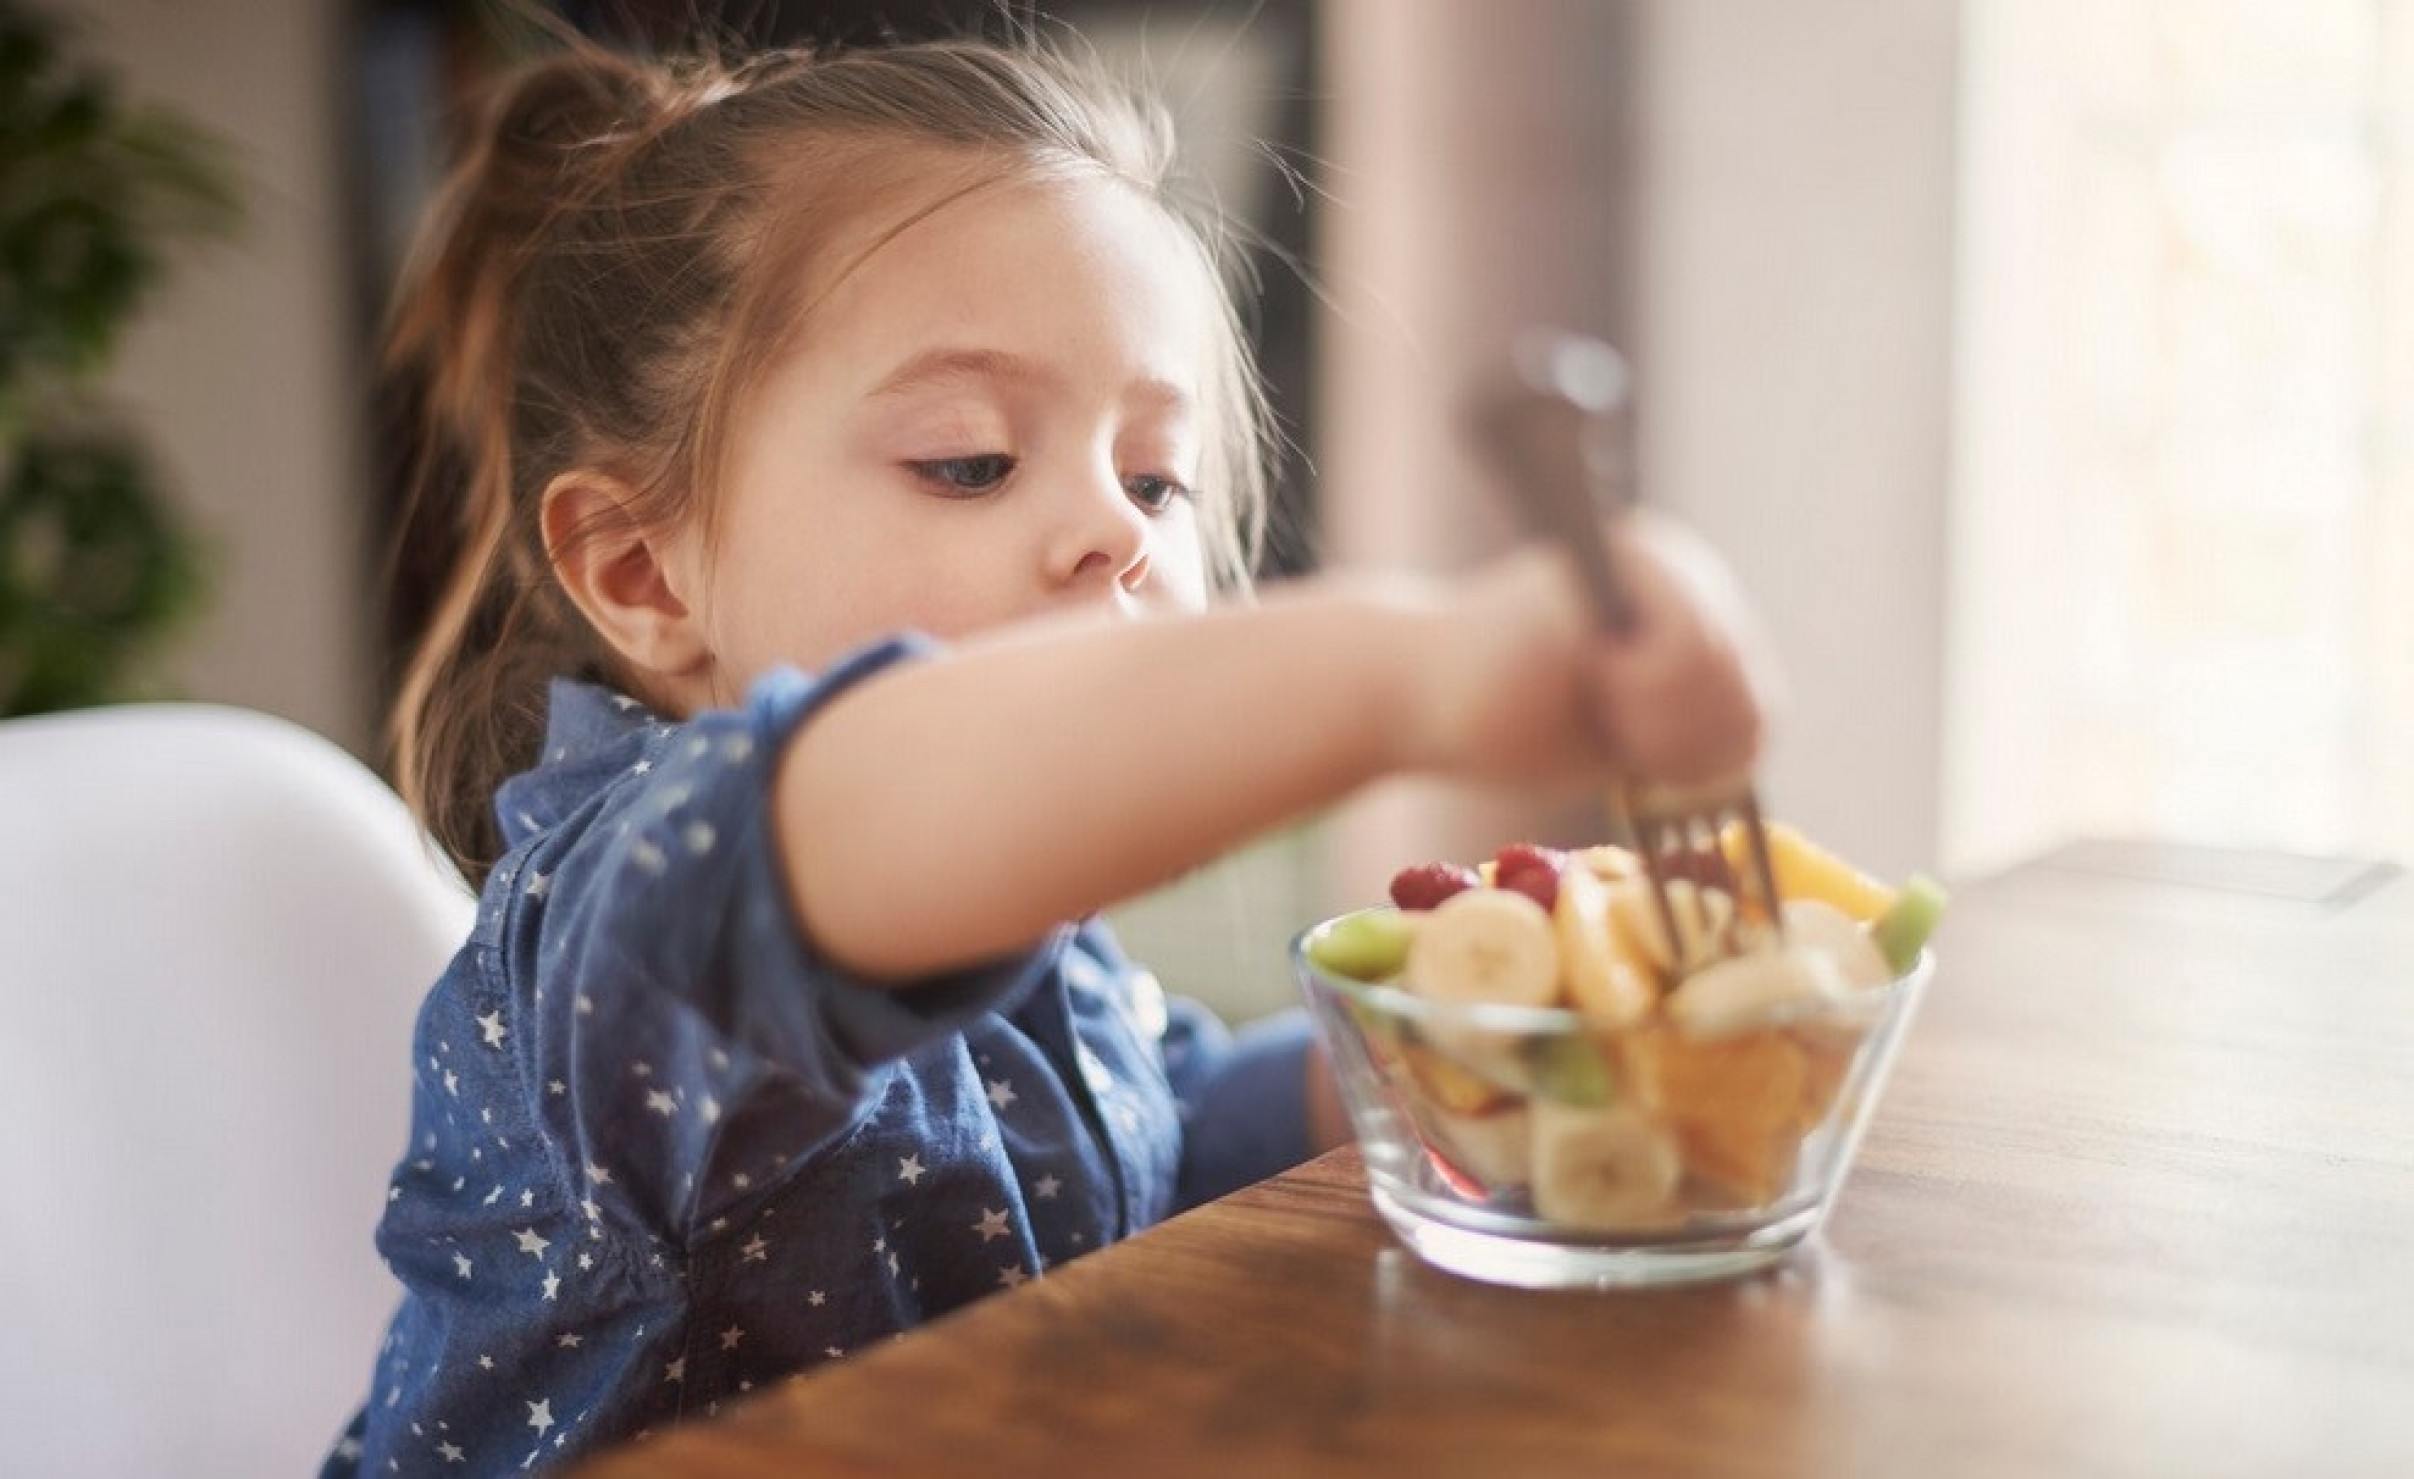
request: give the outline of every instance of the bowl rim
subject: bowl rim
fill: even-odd
[[[1399,985],[1363,981],[1326,970],[1307,954],[1308,942],[1353,917],[1400,912],[1395,905],[1381,904],[1348,911],[1311,924],[1294,935],[1289,948],[1294,967],[1310,979],[1364,1005],[1424,1024],[1528,1035],[1575,1032],[1594,1034],[1612,1030],[1575,1008],[1562,1006],[1539,1007],[1492,1002],[1441,1002],[1422,997]],[[1809,1003],[1771,1019],[1771,1026],[1834,1017],[1863,1021],[1893,1010],[1900,999],[1920,992],[1936,968],[1934,950],[1925,944],[1911,967],[1889,982],[1821,1003]]]

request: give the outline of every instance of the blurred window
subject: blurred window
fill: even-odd
[[[1948,864],[1984,867],[2083,832],[2310,851],[2414,855],[2414,168],[2414,0],[1972,0],[1967,13],[1946,821]]]

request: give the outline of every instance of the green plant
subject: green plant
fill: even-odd
[[[232,172],[218,144],[169,114],[124,103],[106,76],[67,57],[56,23],[9,0],[0,0],[0,718],[127,698],[139,690],[139,663],[200,599],[198,547],[167,504],[138,432],[103,403],[96,386],[131,318],[162,275],[170,243],[229,232],[240,216]]]

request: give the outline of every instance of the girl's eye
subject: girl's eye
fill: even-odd
[[[1178,497],[1190,497],[1191,489],[1172,479],[1148,473],[1127,478],[1125,484],[1128,494],[1139,507],[1151,514],[1161,513]]]
[[[919,461],[908,464],[915,474],[948,496],[972,496],[989,492],[1004,482],[1016,466],[1015,458],[1004,454],[983,454],[974,456]]]

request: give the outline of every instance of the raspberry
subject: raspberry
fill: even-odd
[[[1390,885],[1390,896],[1401,910],[1418,911],[1431,909],[1453,895],[1478,886],[1481,880],[1474,870],[1450,862],[1431,862],[1410,867],[1395,875]]]

